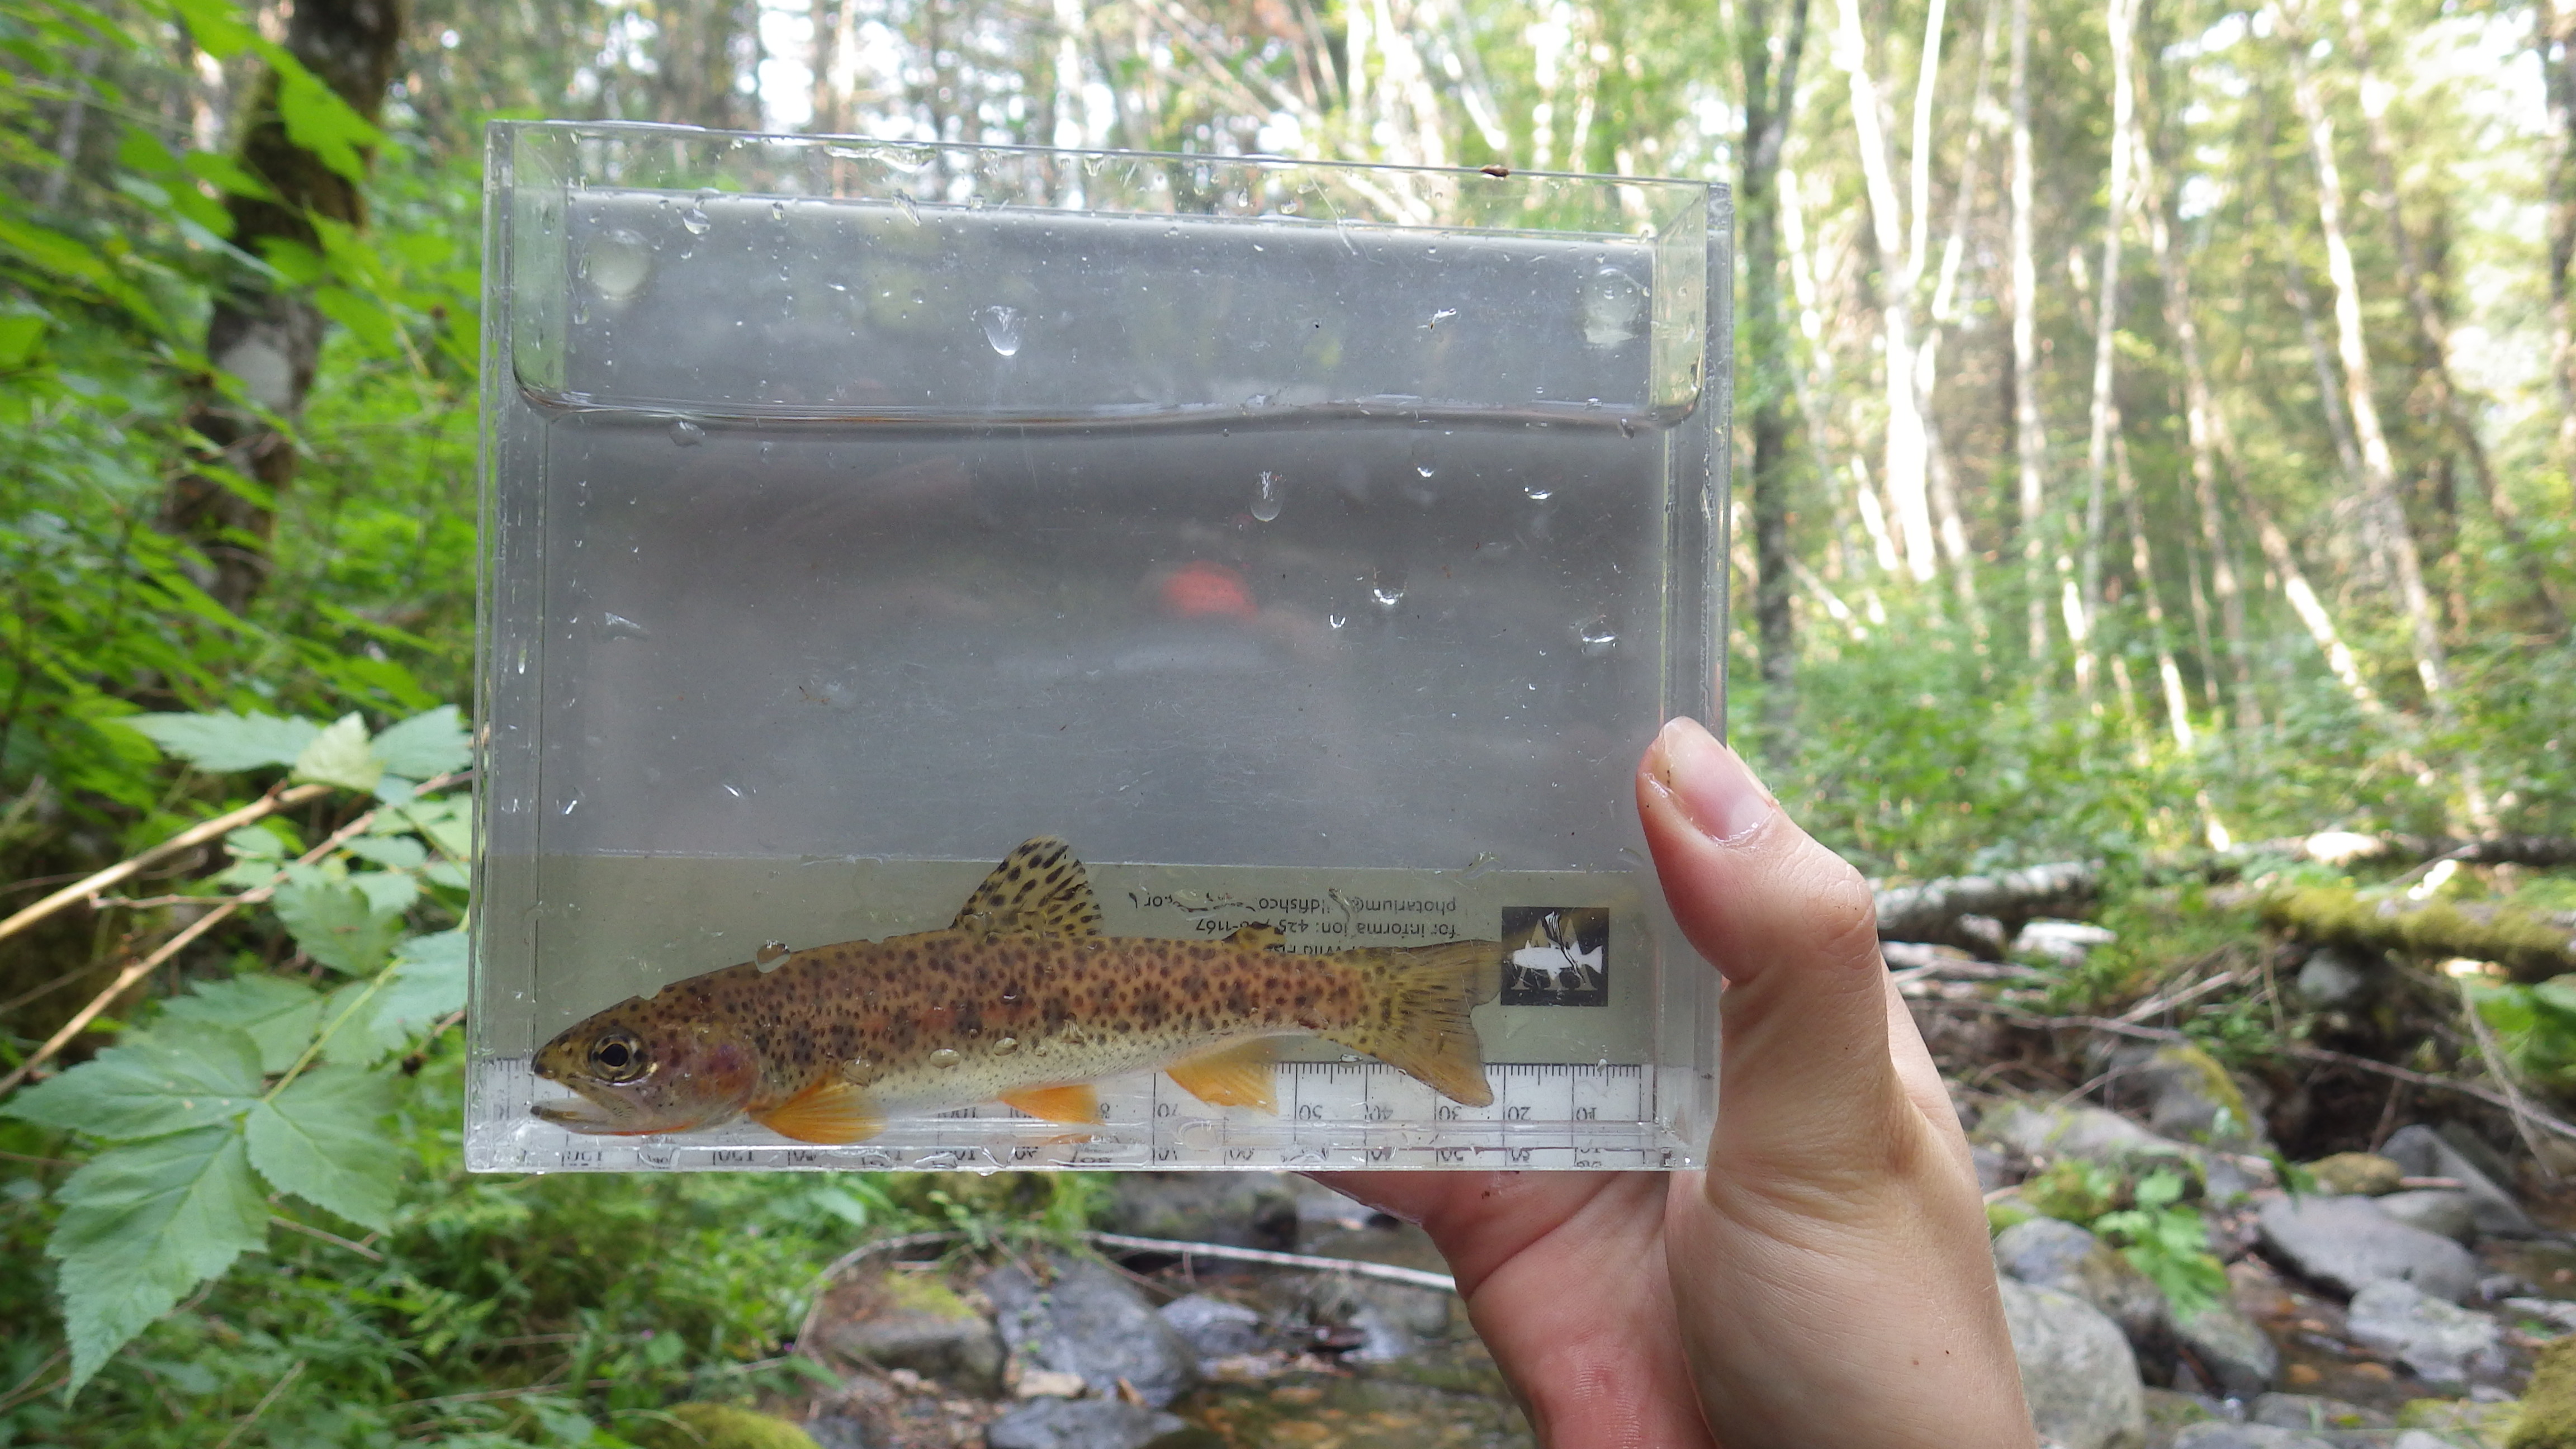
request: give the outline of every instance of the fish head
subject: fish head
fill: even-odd
[[[720,1023],[682,1018],[656,1009],[652,999],[634,998],[592,1016],[550,1040],[534,1057],[534,1074],[574,1091],[580,1100],[534,1104],[538,1117],[576,1132],[610,1135],[639,1135],[684,1131],[722,1121],[741,1111],[754,1095],[760,1076],[758,1054],[741,1035]]]

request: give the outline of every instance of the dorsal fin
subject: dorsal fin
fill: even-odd
[[[1098,936],[1101,914],[1083,866],[1063,840],[1049,835],[1030,839],[1014,849],[970,895],[951,924],[951,929],[985,934],[1026,933],[1051,936]]]

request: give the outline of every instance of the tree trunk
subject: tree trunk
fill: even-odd
[[[1958,281],[1964,259],[1966,236],[1979,186],[1980,166],[1989,130],[1991,64],[2001,16],[2001,0],[1988,0],[1981,26],[1977,66],[1969,110],[1971,130],[1952,202],[1951,217],[1930,305],[1930,322],[1914,363],[1914,383],[1919,408],[1926,421],[1927,475],[1943,556],[1951,568],[1975,648],[1981,658],[1987,654],[1989,626],[1977,588],[1976,561],[1934,404],[1940,349],[1947,327],[1957,320]],[[1929,120],[1918,107],[1918,146],[1929,151]],[[1917,213],[1928,211],[1928,197]]]
[[[2553,377],[2561,400],[2557,433],[2562,466],[2576,487],[2576,294],[2576,208],[2576,5],[2566,0],[2541,0],[2536,9],[2535,48],[2539,54],[2551,120],[2559,142],[2548,185],[2551,220],[2548,242],[2547,269],[2555,336]]]
[[[2102,553],[2112,422],[2119,293],[2125,227],[2131,190],[2129,137],[2136,117],[2130,54],[2135,21],[2135,0],[2108,0],[2106,17],[2113,91],[2113,112],[2108,173],[2108,199],[2095,310],[2095,344],[2089,416],[2086,511],[2082,544],[2080,605],[2088,618],[2102,606]],[[2094,655],[2088,640],[2077,652],[2076,675],[2079,694],[2089,703],[2093,686]],[[2073,629],[2073,609],[2070,605],[2070,633]]]
[[[1765,691],[1764,726],[1773,747],[1786,742],[1795,719],[1794,549],[1790,535],[1793,417],[1790,378],[1796,367],[1782,315],[1780,277],[1780,162],[1792,117],[1810,0],[1789,0],[1778,78],[1771,76],[1770,11],[1764,0],[1747,0],[1741,13],[1739,41],[1745,80],[1745,128],[1739,216],[1747,279],[1743,318],[1753,370],[1746,392],[1751,400],[1751,475],[1758,578],[1755,610]]]
[[[2241,589],[2224,529],[2219,483],[2218,411],[2210,386],[2192,305],[2187,260],[2173,242],[2171,219],[2178,203],[2180,171],[2168,161],[2166,186],[2146,177],[2149,240],[2162,283],[2165,318],[2175,342],[2184,377],[2186,430],[2203,550],[2210,560],[2211,588],[2217,597],[2237,722],[2242,729],[2258,727],[2261,718],[2252,690],[2251,653]],[[2193,593],[2195,611],[2200,608],[2197,584]]]
[[[1868,196],[1878,257],[1884,349],[1882,358],[1887,412],[1884,471],[1906,568],[1918,582],[1935,576],[1937,561],[1926,474],[1924,425],[1913,388],[1912,281],[1907,277],[1904,213],[1896,192],[1884,131],[1880,123],[1878,89],[1869,67],[1857,0],[1839,0],[1840,22],[1835,39],[1835,62],[1849,77],[1854,130]]]
[[[2114,438],[2114,468],[2130,534],[2132,567],[2157,659],[2161,689],[2171,732],[2179,748],[2187,753],[2194,748],[2194,733],[2183,683],[2170,640],[2166,618],[2156,581],[2154,563],[2143,511],[2124,438]]]
[[[2366,25],[2356,0],[2342,0],[2344,40],[2356,74],[2376,181],[2392,235],[2401,282],[2425,360],[2422,381],[2460,450],[2549,633],[2562,637],[2568,628],[2565,613],[2525,535],[2519,509],[2499,481],[2477,429],[2469,399],[2463,395],[2452,368],[2449,326],[2433,295],[2430,273],[2405,219],[2394,141],[2387,122],[2389,87],[2374,68]]]
[[[2011,121],[2010,248],[2014,414],[2018,475],[2019,522],[2026,583],[2029,656],[2035,665],[2045,659],[2048,650],[2046,544],[2043,528],[2047,448],[2038,393],[2036,329],[2036,274],[2033,256],[2033,167],[2029,82],[2030,0],[2012,0],[2010,101]]]
[[[189,423],[219,451],[224,479],[194,470],[174,479],[164,505],[165,527],[195,544],[210,564],[203,586],[230,611],[241,612],[267,580],[276,494],[291,483],[296,463],[292,443],[259,415],[206,386],[198,388],[189,406]],[[325,322],[307,289],[243,270],[218,292],[211,305],[205,351],[216,367],[238,379],[251,403],[290,423],[298,417],[313,383]],[[235,160],[274,191],[276,200],[228,197],[234,246],[256,257],[272,238],[319,252],[323,246],[309,216],[363,227],[366,207],[359,187],[292,142],[279,112],[280,77],[272,70],[262,78],[245,118]],[[285,43],[290,53],[371,124],[380,116],[403,26],[402,0],[305,0],[294,8]]]
[[[2365,507],[2373,514],[2386,544],[2410,632],[2417,670],[2435,719],[2447,728],[2457,721],[2447,660],[2424,580],[2421,558],[2398,496],[2394,462],[2377,410],[2369,348],[2363,324],[2357,274],[2343,226],[2340,172],[2334,153],[2334,126],[2299,42],[2289,45],[2295,98],[2306,127],[2318,184],[2318,216],[2335,293],[2335,318],[2346,405],[2360,455]]]

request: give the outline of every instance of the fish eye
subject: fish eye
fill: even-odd
[[[620,1084],[636,1080],[647,1074],[650,1068],[640,1042],[630,1033],[614,1030],[595,1041],[590,1052],[590,1065],[600,1079],[613,1084]]]

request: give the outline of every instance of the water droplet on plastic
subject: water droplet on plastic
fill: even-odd
[[[771,213],[774,220],[783,222],[786,216],[786,202],[782,200],[773,200],[771,204]]]
[[[1418,440],[1408,448],[1408,460],[1417,477],[1429,479],[1435,476],[1437,468],[1433,447],[1427,440]]]
[[[1050,1043],[1044,1039],[1040,1039],[1032,1044],[1031,1050],[1034,1055],[1042,1056],[1050,1054]]]
[[[953,1068],[959,1065],[962,1060],[960,1053],[951,1048],[941,1048],[932,1052],[928,1059],[931,1066],[939,1068]]]
[[[1372,589],[1372,599],[1382,611],[1391,612],[1400,605],[1405,595],[1405,589],[1399,584],[1392,585],[1381,583]]]
[[[1426,326],[1436,328],[1438,324],[1459,315],[1456,308],[1443,308],[1434,312]]]
[[[730,796],[736,799],[744,798],[744,792],[731,784],[720,782],[723,790]]]
[[[1618,426],[1623,436],[1627,438],[1634,438],[1636,429],[1634,419],[1622,415],[1618,420]]]
[[[1284,485],[1276,473],[1264,471],[1259,474],[1256,496],[1249,510],[1253,518],[1264,523],[1275,521],[1281,515],[1284,499]]]
[[[676,1147],[657,1138],[638,1144],[636,1153],[638,1161],[643,1165],[656,1168],[668,1168],[676,1163]]]
[[[1632,865],[1640,868],[1646,867],[1649,863],[1646,857],[1632,848],[1623,846],[1618,849],[1618,855]]]
[[[1596,347],[1614,346],[1639,336],[1645,315],[1646,290],[1626,273],[1606,264],[1583,280],[1580,293],[1581,321],[1585,342]]]
[[[1463,872],[1461,878],[1465,880],[1475,880],[1491,873],[1499,865],[1499,857],[1491,853],[1479,851],[1473,858]]]
[[[766,968],[783,961],[791,954],[790,949],[784,941],[768,941],[755,950],[753,959],[757,965]]]
[[[897,205],[908,219],[916,225],[922,224],[922,219],[912,200],[908,195],[898,192],[895,197]]]
[[[685,418],[674,418],[668,426],[668,435],[675,445],[685,447],[697,446],[706,439],[705,429],[695,422]]]
[[[1019,1044],[1016,1038],[1008,1036],[1004,1036],[995,1040],[991,1047],[996,1054],[1008,1054],[1016,1051]]]
[[[1004,358],[1013,357],[1022,345],[1022,313],[1017,308],[995,305],[980,309],[976,316],[993,351]]]
[[[1581,652],[1585,658],[1604,658],[1613,651],[1617,642],[1617,635],[1605,616],[1597,616],[1580,627],[1578,636],[1582,644]]]
[[[1344,629],[1348,623],[1347,615],[1336,613],[1327,616],[1327,623],[1330,628],[1337,631]]]
[[[616,613],[603,611],[592,629],[593,636],[600,640],[649,639],[650,634],[646,627],[637,621]]]
[[[705,210],[693,202],[689,207],[683,210],[680,215],[681,223],[686,231],[693,236],[704,236],[711,228],[711,219]]]
[[[1553,496],[1553,487],[1541,484],[1531,484],[1524,487],[1522,491],[1527,498],[1535,502],[1545,502]]]
[[[566,800],[560,809],[559,814],[566,817],[571,816],[582,802],[582,797],[577,793]]]
[[[594,291],[610,301],[623,301],[639,290],[651,271],[652,247],[644,238],[631,230],[612,229],[593,238],[585,254],[588,279]]]

